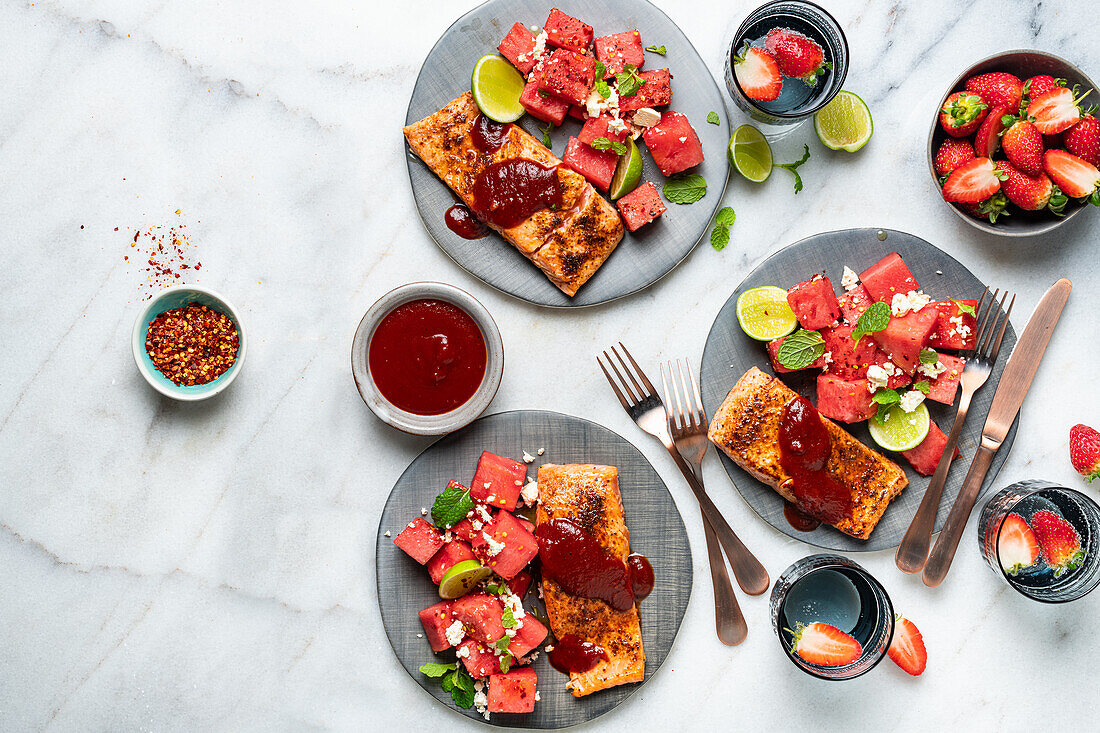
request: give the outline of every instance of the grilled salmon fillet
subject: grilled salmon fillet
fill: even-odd
[[[554,581],[544,578],[541,582],[544,602],[552,630],[556,637],[572,634],[601,647],[607,652],[608,659],[599,661],[589,672],[571,674],[568,686],[574,696],[580,697],[602,689],[643,680],[645,661],[637,604],[626,611],[617,611],[602,600],[572,596],[562,590]],[[572,464],[566,465],[543,464],[538,470],[539,503],[536,517],[538,525],[557,518],[570,518],[593,536],[610,554],[625,561],[630,553],[629,532],[626,526],[618,485],[617,468],[609,466]]]
[[[779,380],[754,367],[744,374],[730,391],[710,422],[708,438],[739,466],[755,478],[773,488],[788,501],[796,502],[790,486],[791,480],[780,464],[779,427],[784,405],[797,394]],[[827,474],[851,490],[851,513],[833,525],[842,532],[859,539],[868,539],[890,502],[907,486],[907,479],[901,468],[865,445],[831,420],[821,416],[832,440],[831,453],[824,468]]]
[[[479,112],[470,92],[466,92],[437,112],[402,129],[410,147],[470,208],[474,210],[473,189],[479,175],[492,163],[517,158],[533,161],[547,168],[554,168],[562,190],[562,207],[558,210],[539,210],[518,226],[505,229],[489,224],[545,273],[555,285],[571,298],[608,258],[623,236],[623,224],[615,208],[597,193],[584,177],[568,168],[536,139],[517,125],[512,124],[500,149],[487,153],[475,147],[470,133]]]

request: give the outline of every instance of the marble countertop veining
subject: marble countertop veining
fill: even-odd
[[[662,448],[630,425],[595,368],[562,369],[555,353],[589,354],[620,338],[647,361],[686,355],[697,361],[714,314],[743,275],[771,251],[818,231],[865,225],[910,231],[942,247],[991,284],[1019,291],[1017,329],[1046,287],[1065,275],[1077,286],[1022,412],[1021,432],[997,483],[1037,476],[1080,485],[1067,460],[1068,427],[1100,420],[1096,387],[1097,211],[1082,215],[1052,236],[1007,242],[977,233],[945,209],[929,181],[924,150],[929,112],[960,67],[1000,49],[1030,47],[1056,51],[1100,77],[1094,15],[1087,3],[822,0],[848,33],[852,63],[846,87],[861,94],[875,114],[875,137],[860,154],[830,153],[803,127],[776,146],[780,161],[812,149],[799,196],[782,170],[760,187],[732,179],[724,198],[739,214],[725,252],[702,246],[672,275],[636,297],[581,312],[542,310],[492,291],[456,267],[430,241],[413,209],[398,132],[420,62],[436,39],[473,1],[315,2],[0,0],[0,172],[0,344],[0,728],[7,730],[309,730],[480,729],[428,699],[394,659],[379,623],[372,552],[381,506],[398,474],[429,441],[398,434],[373,418],[351,380],[348,352],[355,326],[373,300],[395,285],[425,277],[455,283],[483,301],[500,324],[509,362],[492,411],[544,407],[594,419],[634,441],[663,475],[681,508],[695,551],[695,595],[669,660],[632,700],[584,729],[718,729],[740,720],[759,730],[1083,729],[1091,724],[1100,593],[1065,606],[1044,606],[1019,597],[984,566],[975,547],[972,519],[949,581],[935,591],[896,571],[889,551],[856,558],[884,582],[897,607],[921,626],[931,657],[926,675],[913,680],[888,662],[856,681],[838,685],[812,680],[783,659],[767,621],[767,598],[742,599],[751,632],[745,645],[727,649],[716,641],[702,533],[692,498]],[[132,363],[128,337],[144,291],[131,232],[182,224],[200,270],[189,278],[227,294],[243,312],[251,344],[244,372],[223,396],[200,404],[172,403],[147,387]],[[813,550],[758,521],[711,456],[704,470],[715,501],[773,574]],[[730,35],[755,2],[658,2],[696,45],[717,79]]]

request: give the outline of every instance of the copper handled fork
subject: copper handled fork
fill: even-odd
[[[629,415],[644,431],[657,438],[667,449],[699,502],[704,516],[713,529],[730,562],[739,585],[749,595],[760,595],[767,591],[770,581],[767,571],[742,543],[705,491],[701,482],[676,449],[671,436],[665,407],[653,386],[632,356],[620,342],[621,355],[614,346],[611,350],[622,367],[622,373],[605,350],[603,356],[619,381],[613,378],[601,359],[597,360],[614,392]],[[621,354],[625,354],[631,366],[627,365]]]
[[[999,305],[996,298],[1002,291],[995,290],[989,300],[985,312],[980,313],[989,291],[987,287],[977,305],[976,312],[981,314],[978,322],[974,349],[966,358],[960,380],[962,388],[959,407],[941,457],[920,505],[896,553],[895,563],[905,573],[917,573],[923,569],[927,561],[931,540],[944,486],[953,458],[956,444],[966,419],[973,394],[987,381],[996,359],[1015,299],[1013,295],[1005,312],[1004,307],[1009,295],[1008,291],[1003,292]]]
[[[702,461],[710,445],[706,433],[708,423],[695,382],[684,373],[690,374],[690,368],[677,359],[675,372],[670,360],[667,367],[674,387],[670,390],[663,365],[660,369],[669,430],[677,450],[692,469],[698,480],[702,483]],[[716,632],[721,641],[729,646],[741,643],[747,636],[747,624],[735,597],[720,546],[713,529],[704,514],[703,522],[714,595]],[[676,407],[675,414],[672,408],[674,399]],[[694,397],[694,411],[692,407],[692,397]]]

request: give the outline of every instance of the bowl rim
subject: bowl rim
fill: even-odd
[[[228,299],[215,290],[196,285],[173,285],[160,292],[139,312],[132,331],[131,342],[133,356],[138,369],[150,386],[163,395],[183,402],[198,402],[219,394],[235,380],[243,365],[247,349],[247,342],[243,322],[237,310]],[[233,322],[237,329],[239,343],[236,359],[229,369],[207,384],[215,385],[200,392],[189,391],[187,387],[176,385],[144,362],[145,353],[144,342],[150,316],[155,312],[166,297],[181,292],[199,293],[217,302],[220,308]]]
[[[971,217],[954,204],[943,201],[959,217],[969,225],[981,231],[1001,237],[1014,238],[1030,237],[1048,233],[1078,215],[1086,206],[1077,206],[1062,217],[1056,217],[1046,222],[1036,222],[1024,230],[1001,227]],[[1095,89],[1100,89],[1077,65],[1056,54],[1036,49],[1017,48],[996,53],[977,60],[960,72],[940,96],[941,103],[979,66],[1018,54],[1025,54],[1042,56],[1065,66]],[[937,107],[927,139],[926,150],[928,167],[932,182],[939,184],[934,165],[934,143],[939,127],[939,112]],[[937,185],[937,189],[941,194],[942,201],[942,190]]]
[[[504,345],[498,326],[486,307],[467,291],[451,284],[432,281],[416,281],[395,287],[382,295],[372,304],[360,321],[352,340],[351,353],[352,376],[361,397],[370,410],[383,422],[403,432],[415,435],[435,436],[448,434],[466,426],[483,414],[495,397],[502,380],[504,365]],[[401,304],[422,299],[439,299],[459,307],[475,321],[485,342],[486,354],[486,369],[481,383],[473,395],[464,403],[451,411],[437,415],[419,415],[399,408],[384,397],[371,376],[368,360],[369,343],[377,326],[385,316]]]

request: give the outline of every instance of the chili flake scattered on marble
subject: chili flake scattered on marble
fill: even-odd
[[[160,313],[150,322],[146,343],[147,353],[158,370],[167,378],[179,386],[201,385],[212,381],[229,369],[235,361],[239,346],[239,334],[233,322],[224,314],[199,304],[190,304]]]

